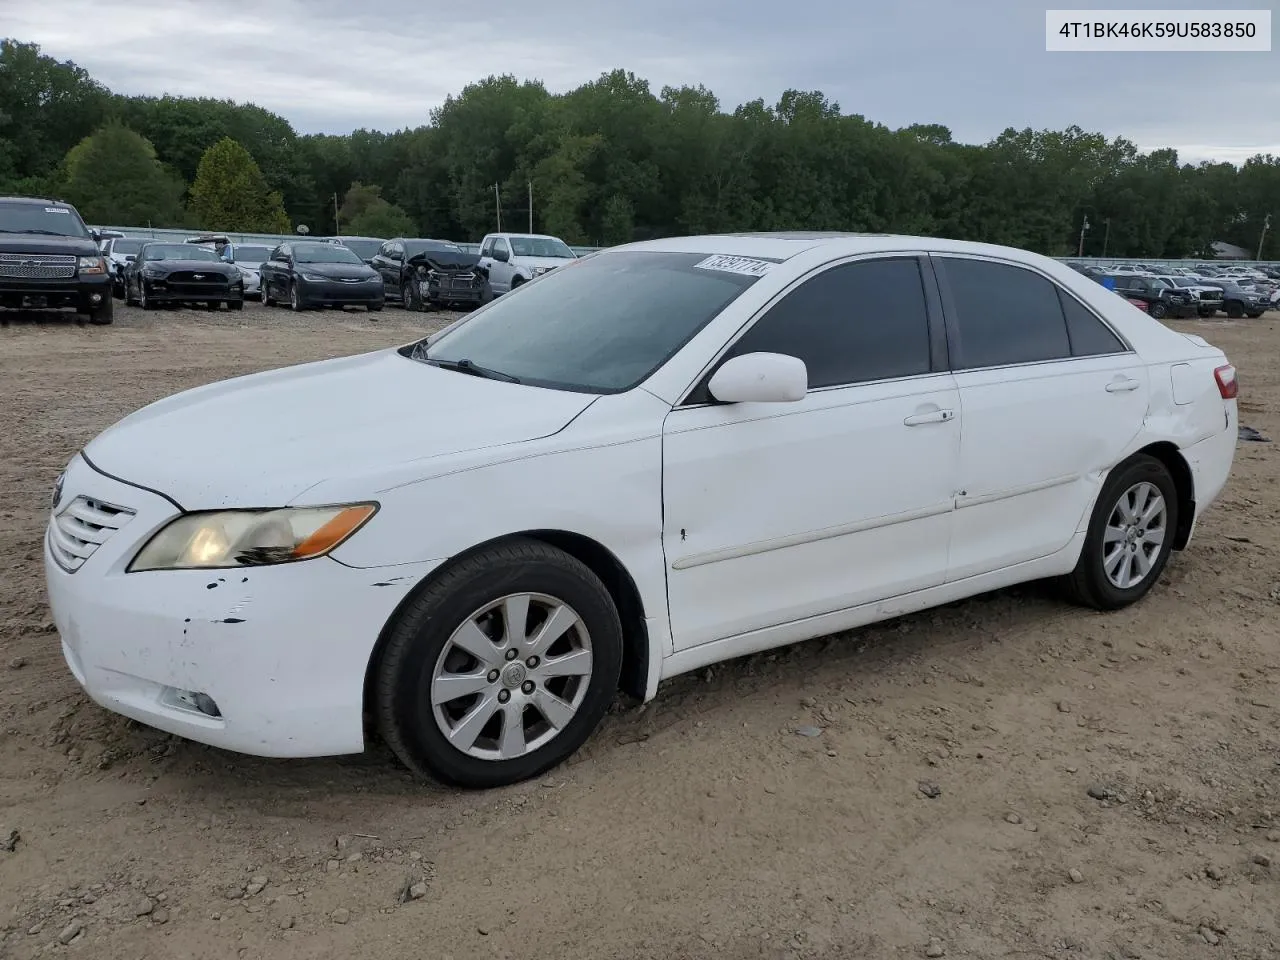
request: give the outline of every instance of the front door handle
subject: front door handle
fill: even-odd
[[[1138,389],[1141,383],[1137,379],[1127,378],[1121,378],[1113,381],[1106,386],[1106,391],[1112,393],[1129,392]]]
[[[954,417],[954,411],[947,409],[939,409],[934,411],[919,413],[915,414],[904,419],[905,426],[915,426],[934,423],[941,423],[949,421]]]

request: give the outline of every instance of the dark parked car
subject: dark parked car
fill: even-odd
[[[224,262],[212,249],[188,243],[149,241],[143,245],[125,272],[125,303],[138,305],[145,309],[153,309],[162,304],[203,303],[210,309],[218,309],[224,302],[231,310],[242,310],[244,301],[244,287],[240,272],[234,265]]]
[[[1171,316],[1178,318],[1196,316],[1198,308],[1195,296],[1188,290],[1175,289],[1151,276],[1124,274],[1109,274],[1104,277],[1114,280],[1115,290],[1132,300],[1140,300],[1147,304],[1147,313],[1158,319]],[[1099,282],[1105,278],[1098,277]]]
[[[1215,280],[1214,284],[1224,290],[1224,308],[1229,318],[1240,318],[1246,316],[1253,318],[1260,317],[1270,306],[1269,299],[1265,293],[1255,288],[1245,287],[1235,281]]]
[[[71,308],[94,324],[110,324],[114,316],[108,265],[98,246],[100,235],[86,227],[78,211],[71,205],[54,200],[24,197],[1,197],[0,202],[0,307],[39,309]]]
[[[285,301],[295,311],[326,307],[365,306],[370,312],[382,310],[384,302],[383,284],[378,272],[362,261],[358,255],[346,247],[322,241],[291,241],[279,245],[259,268],[264,306],[272,306]]]
[[[420,310],[425,306],[460,305],[476,306],[490,298],[487,273],[479,266],[480,256],[464,252],[456,243],[441,240],[395,238],[384,243],[371,263],[382,277],[387,294],[407,309]]]

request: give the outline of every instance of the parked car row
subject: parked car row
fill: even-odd
[[[143,282],[135,264],[142,250],[159,243],[170,261],[179,246],[202,250],[233,270],[217,274],[239,279],[240,299],[262,299],[265,305],[287,304],[297,310],[327,307],[363,306],[374,312],[389,301],[411,310],[474,308],[576,258],[570,247],[557,237],[533,234],[496,233],[484,236],[478,253],[468,253],[452,241],[429,238],[338,236],[285,241],[274,247],[259,243],[239,243],[224,235],[208,234],[187,238],[185,244],[112,234],[101,241],[115,297],[130,302],[144,302],[159,304],[174,289]],[[211,257],[191,255],[203,261]]]
[[[1162,268],[1144,264],[1082,265],[1072,263],[1072,268],[1116,292],[1157,318],[1212,317],[1220,310],[1232,318],[1256,318],[1280,305],[1280,270],[1266,271],[1225,266]]]

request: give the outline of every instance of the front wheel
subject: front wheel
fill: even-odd
[[[1168,308],[1162,301],[1157,301],[1150,306],[1149,311],[1150,315],[1157,319],[1162,319],[1168,314]]]
[[[276,307],[276,300],[269,295],[269,288],[265,282],[263,283],[261,296],[264,307]]]
[[[295,312],[301,312],[303,308],[298,287],[296,283],[291,283],[289,289],[289,297],[290,309]]]
[[[1228,301],[1226,305],[1226,312],[1229,318],[1238,319],[1244,317],[1245,311],[1242,303],[1238,301]]]
[[[615,697],[621,665],[622,633],[618,612],[604,584],[582,562],[544,543],[521,539],[495,546],[465,559],[431,582],[402,612],[377,666],[376,707],[382,736],[408,768],[458,786],[484,788],[511,784],[538,775],[565,760],[587,740]]]
[[[234,311],[242,311],[244,307],[244,300],[236,300],[234,301],[228,301],[227,304],[228,309]]]
[[[1101,610],[1116,610],[1134,603],[1147,593],[1159,577],[1169,558],[1178,521],[1177,490],[1168,468],[1161,461],[1147,455],[1138,455],[1114,469],[1101,490],[1090,521],[1085,542],[1075,570],[1066,579],[1067,592],[1075,602]]]
[[[157,308],[158,304],[148,296],[146,280],[139,280],[139,289],[138,306],[144,310],[153,310]]]
[[[107,298],[99,307],[88,312],[88,323],[95,325],[108,325],[113,323],[113,299]]]

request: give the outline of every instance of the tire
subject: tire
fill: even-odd
[[[155,310],[160,305],[148,297],[147,293],[145,280],[139,279],[139,292],[138,305],[144,310]]]
[[[366,307],[367,312],[379,312],[383,310],[383,303],[379,302],[377,303],[368,304]]]
[[[456,786],[486,788],[509,785],[538,775],[565,760],[587,740],[615,697],[622,659],[622,632],[618,612],[604,584],[580,561],[557,549],[533,540],[514,539],[463,559],[428,584],[398,615],[375,670],[375,709],[381,734],[400,760],[413,771]],[[575,616],[572,625],[538,654],[522,655],[537,648],[528,645],[512,660],[505,653],[520,648],[494,642],[481,630],[488,629],[501,638],[505,633],[505,601],[520,596],[528,602],[521,640],[532,634],[532,644],[559,604],[559,620]],[[433,693],[442,689],[432,681],[438,672],[475,676],[455,684],[454,695],[435,706]],[[520,739],[509,744],[510,758],[502,758],[501,752],[511,717],[520,717]],[[567,655],[590,671],[587,675],[568,676]],[[481,708],[487,719],[467,732],[465,721]],[[481,659],[455,642],[467,625],[471,634],[462,642],[485,657]],[[465,749],[451,743],[444,730],[462,734]],[[561,725],[557,731],[538,704],[546,704]],[[560,663],[554,675],[539,672]],[[544,659],[535,656],[564,649]]]
[[[519,276],[513,278],[510,286],[510,290],[513,291],[524,283],[526,282],[524,278]]]
[[[1228,317],[1234,319],[1241,319],[1245,314],[1243,304],[1239,301],[1227,301],[1225,309]]]
[[[234,311],[242,311],[244,307],[244,300],[237,300],[235,301],[228,301],[227,304],[228,309]]]
[[[1103,485],[1090,520],[1086,538],[1076,569],[1064,580],[1068,596],[1077,603],[1100,610],[1117,610],[1136,602],[1144,596],[1158,580],[1169,558],[1178,524],[1178,501],[1176,487],[1167,467],[1154,457],[1140,454],[1116,466]],[[1158,526],[1129,527],[1122,512],[1136,501],[1152,510],[1152,492],[1159,494],[1163,512],[1149,519]],[[1133,559],[1125,559],[1125,545],[1130,558],[1139,554],[1147,559],[1148,569],[1143,573]],[[1110,574],[1108,561],[1118,548],[1118,565]],[[1140,574],[1138,579],[1125,584],[1126,574]],[[1118,532],[1112,542],[1107,542],[1108,528]],[[1157,543],[1151,535],[1154,530],[1162,531]]]
[[[130,295],[130,288],[127,281],[124,288],[124,304],[129,307],[137,305],[138,301]]]
[[[264,284],[262,288],[262,302],[265,307],[275,307],[277,303],[268,293],[268,287]]]
[[[401,285],[401,303],[403,308],[407,310],[420,311],[424,310],[420,295],[415,281],[410,281]]]
[[[289,285],[289,303],[290,309],[294,312],[302,312],[304,308],[301,302],[296,282]]]
[[[204,305],[207,311],[218,312],[221,306],[221,301],[206,301]]]
[[[1162,319],[1168,314],[1168,307],[1162,302],[1157,300],[1156,302],[1151,304],[1149,308],[1149,314],[1156,319]]]
[[[113,323],[114,303],[111,298],[107,298],[100,307],[87,313],[88,322],[93,325],[109,325]]]

